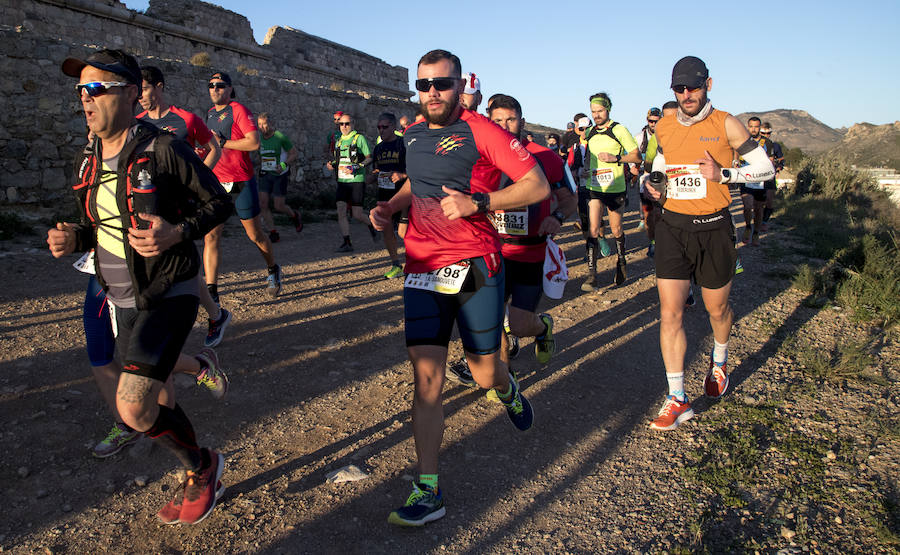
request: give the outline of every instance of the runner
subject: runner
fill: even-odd
[[[217,141],[201,119],[192,113],[169,104],[164,97],[165,87],[164,76],[160,70],[153,66],[144,66],[142,70],[142,93],[139,101],[144,110],[137,117],[173,134],[180,139],[187,141],[203,159],[208,168],[214,168],[221,155],[221,149]],[[215,347],[222,341],[226,329],[232,318],[231,312],[221,307],[206,288],[201,288],[199,295],[200,302],[207,313],[208,321],[208,331],[204,343],[206,347]],[[198,281],[203,278],[198,273]]]
[[[612,103],[608,94],[601,92],[590,96],[591,113],[595,124],[586,132],[587,150],[587,166],[581,173],[587,181],[586,187],[590,196],[589,205],[590,235],[588,247],[588,276],[582,287],[582,291],[594,291],[598,287],[596,269],[600,245],[597,238],[602,236],[604,209],[608,216],[610,229],[616,244],[617,259],[614,283],[620,287],[626,280],[625,238],[622,222],[627,196],[623,163],[638,163],[642,161],[635,140],[623,125],[609,119]]]
[[[335,147],[341,135],[339,122],[340,118],[343,114],[343,111],[337,111],[333,113],[333,121],[336,128],[329,134],[328,139],[325,143],[325,151],[326,160],[331,160],[334,155]]]
[[[539,363],[546,364],[557,350],[556,341],[553,336],[553,319],[549,314],[536,312],[543,290],[544,264],[547,248],[547,238],[559,232],[563,222],[577,210],[576,186],[570,173],[556,153],[527,139],[523,144],[539,163],[551,185],[551,196],[537,203],[510,210],[494,210],[490,216],[500,235],[506,275],[505,298],[508,303],[509,331],[516,338],[535,337],[535,356]],[[501,95],[491,105],[489,116],[492,121],[521,141],[525,123],[519,102],[511,96]],[[502,360],[509,364],[510,350],[506,336],[500,351]],[[510,184],[511,180],[504,175],[501,179],[501,190]],[[556,204],[556,209],[551,212],[551,204]]]
[[[480,84],[480,79],[473,73],[468,73],[463,76],[465,80],[465,86],[460,98],[460,104],[466,109],[478,112],[477,111],[482,101],[482,96]]]
[[[571,174],[576,178],[578,186],[578,207],[579,219],[575,223],[576,227],[581,231],[584,238],[586,247],[584,260],[588,263],[591,243],[589,216],[589,194],[585,186],[587,180],[581,176],[586,165],[586,142],[584,138],[586,131],[590,126],[591,120],[584,114],[575,114],[582,117],[577,119],[573,132],[576,139],[569,145],[566,162]],[[605,242],[601,243],[606,247],[603,256],[609,255],[608,246]]]
[[[740,189],[745,224],[743,238],[743,243],[750,243],[752,237],[752,246],[759,246],[759,232],[761,228],[766,198],[766,193],[763,182],[750,182],[741,184]],[[760,135],[761,122],[760,118],[754,116],[747,119],[747,129],[752,140],[759,144],[768,155],[770,147],[766,138]]]
[[[420,473],[406,504],[389,515],[389,522],[406,526],[419,526],[442,517],[446,513],[438,483],[438,458],[443,436],[442,392],[448,345],[454,321],[457,326],[473,376],[480,387],[496,389],[515,427],[527,431],[533,424],[533,410],[499,356],[503,310],[504,270],[497,233],[486,216],[489,211],[533,204],[547,197],[550,188],[533,158],[517,140],[482,116],[460,106],[459,96],[465,85],[461,75],[459,58],[446,51],[436,49],[424,55],[418,63],[416,85],[425,122],[408,127],[405,137],[409,181],[390,201],[373,209],[370,216],[379,229],[389,228],[393,212],[410,205],[404,302],[406,342],[414,373],[413,429]],[[501,191],[498,185],[501,171],[515,182]]]
[[[401,134],[405,134],[406,130],[412,122],[412,121],[408,116],[404,115],[399,118],[398,123]]]
[[[372,172],[367,178],[367,183],[377,183],[377,203],[388,202],[397,192],[406,180],[406,151],[403,140],[395,135],[396,125],[396,117],[390,113],[382,113],[376,125],[382,140],[374,149],[374,168]],[[399,225],[401,214],[394,214],[394,225],[383,231],[383,238],[390,257],[392,266],[383,276],[389,279],[401,276],[403,272],[398,256],[397,241],[394,231],[394,227]]]
[[[784,157],[781,144],[771,139],[772,127],[769,122],[762,122],[761,134],[768,142],[771,148],[768,152],[775,168],[776,176],[784,167]],[[768,231],[767,223],[774,211],[774,203],[777,187],[776,178],[774,177],[764,183],[766,194],[766,202],[763,214],[763,222],[759,231]]]
[[[336,204],[339,227],[343,237],[343,242],[336,250],[340,252],[350,252],[354,250],[350,239],[350,223],[347,215],[349,205],[353,217],[367,226],[374,242],[378,239],[376,231],[372,226],[363,211],[366,166],[373,160],[367,139],[353,129],[353,120],[349,114],[343,113],[337,122],[342,132],[335,145],[332,161],[328,162],[329,169],[337,170],[337,181]]]
[[[269,238],[272,243],[278,242],[281,238],[275,227],[273,217],[269,208],[269,197],[273,197],[275,210],[289,217],[297,233],[302,232],[303,226],[301,215],[286,204],[285,200],[290,173],[290,165],[298,159],[298,152],[290,140],[281,131],[277,130],[273,118],[266,112],[257,115],[257,125],[261,134],[259,151],[261,163],[260,171],[259,196],[263,223],[269,225]]]
[[[682,320],[685,302],[692,277],[700,286],[714,336],[714,345],[704,383],[705,394],[715,398],[722,396],[728,388],[727,351],[733,315],[728,299],[735,268],[736,254],[732,237],[733,229],[728,209],[732,199],[727,184],[766,180],[775,172],[763,149],[751,139],[748,132],[734,116],[713,108],[708,96],[712,83],[705,62],[689,55],[678,61],[673,68],[671,85],[680,109],[675,115],[663,117],[657,126],[658,153],[653,162],[653,170],[665,172],[667,178],[666,195],[648,184],[645,188],[654,198],[663,202],[662,218],[657,228],[657,249],[655,261],[660,307],[660,343],[669,392],[657,418],[651,424],[652,429],[671,430],[694,415],[684,390],[684,362],[687,340]],[[736,152],[748,162],[746,167],[729,169]]]
[[[98,280],[114,308],[117,349],[124,364],[118,384],[116,403],[119,414],[128,426],[149,436],[174,453],[188,470],[184,487],[158,514],[165,522],[199,523],[213,510],[225,459],[214,450],[199,447],[191,423],[171,396],[171,389],[166,386],[176,360],[197,315],[199,258],[192,240],[227,219],[233,205],[215,177],[185,142],[133,117],[133,110],[141,93],[141,71],[135,59],[119,50],[98,50],[83,60],[68,57],[60,67],[65,75],[81,78],[76,88],[88,123],[96,138],[76,157],[74,190],[81,222],[58,224],[48,231],[47,241],[54,258],[96,247],[95,267]]]
[[[641,202],[641,221],[638,227],[638,231],[646,229],[650,243],[648,250],[648,256],[652,257],[653,237],[648,225],[648,216],[652,214],[653,201],[643,194],[643,176],[646,168],[650,167],[647,162],[648,147],[651,143],[651,139],[654,137],[655,127],[662,115],[659,108],[653,107],[648,110],[647,117],[647,123],[635,139],[638,145],[638,149],[643,161],[642,163],[627,165],[630,171],[635,180],[639,185],[639,195]]]
[[[214,172],[225,189],[232,194],[237,214],[248,237],[259,249],[268,269],[267,292],[273,299],[280,294],[282,287],[282,272],[275,260],[272,244],[263,229],[259,218],[260,208],[258,189],[249,153],[259,148],[259,134],[251,113],[247,108],[232,99],[236,97],[230,76],[223,72],[216,72],[210,78],[208,83],[209,95],[214,105],[207,112],[207,125],[218,138],[223,151],[222,157],[214,168]],[[217,286],[220,251],[219,245],[224,224],[220,224],[206,235],[203,257],[208,289],[214,300],[219,301]]]

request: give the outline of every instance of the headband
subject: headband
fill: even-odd
[[[608,110],[612,109],[611,108],[611,104],[609,100],[605,98],[601,97],[595,97],[589,102],[592,104],[599,104],[606,108]]]

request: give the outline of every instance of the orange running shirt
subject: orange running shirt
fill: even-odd
[[[714,109],[706,119],[690,126],[684,126],[678,122],[675,115],[663,117],[657,125],[656,132],[657,141],[666,161],[668,184],[664,209],[677,213],[691,215],[705,215],[717,212],[730,205],[731,198],[728,186],[716,181],[706,181],[699,174],[697,160],[703,158],[705,150],[723,167],[730,168],[734,157],[734,151],[728,141],[724,123],[729,113]]]

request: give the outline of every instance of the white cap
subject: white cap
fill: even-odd
[[[463,93],[472,95],[480,91],[480,81],[477,76],[473,73],[468,73],[463,75],[466,81],[465,88]]]
[[[587,117],[583,117],[578,120],[577,124],[579,128],[586,128],[591,126],[592,124],[592,120]]]
[[[551,239],[548,236],[543,267],[543,291],[547,297],[554,299],[560,299],[563,295],[566,282],[569,278],[564,251]]]

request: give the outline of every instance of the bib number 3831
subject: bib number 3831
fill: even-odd
[[[413,274],[409,274],[406,278],[404,286],[407,287],[426,290],[444,294],[455,294],[460,291],[470,268],[470,263],[464,261],[428,272]]]
[[[667,187],[667,198],[678,200],[697,200],[706,198],[707,194],[707,181],[702,175],[698,164],[686,164],[682,165],[667,165],[666,170],[666,174],[668,182]]]
[[[499,233],[508,235],[519,236],[525,236],[528,232],[528,209],[521,209],[519,210],[497,210],[489,214],[489,218]]]

